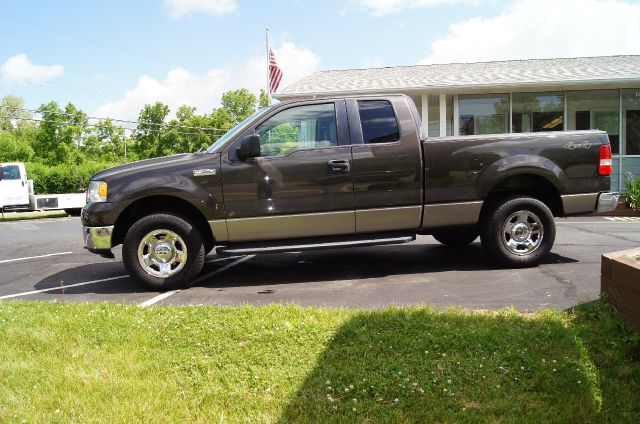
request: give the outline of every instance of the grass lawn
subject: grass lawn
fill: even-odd
[[[69,216],[66,212],[62,211],[44,211],[40,212],[30,212],[10,213],[8,212],[4,214],[4,216],[0,214],[0,222],[7,221],[13,221],[34,219],[51,218],[65,217]]]
[[[183,422],[249,423],[324,422],[346,423],[463,422],[640,422],[640,362],[636,358],[639,338],[628,334],[618,317],[604,304],[597,301],[570,314],[548,311],[524,315],[511,310],[498,312],[438,311],[428,308],[395,308],[373,311],[309,308],[293,306],[244,307],[160,307],[148,309],[115,304],[63,304],[28,302],[0,302],[0,422],[82,423]]]

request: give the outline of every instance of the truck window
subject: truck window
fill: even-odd
[[[337,146],[337,123],[334,103],[327,103],[292,107],[276,114],[256,128],[256,133],[260,135],[261,157],[283,156],[297,150],[313,149]]]
[[[358,106],[363,134],[363,140],[365,144],[374,143],[386,143],[398,141],[400,137],[399,129],[393,108],[390,102],[385,100],[363,100],[358,102]]]
[[[19,167],[16,165],[6,165],[2,167],[3,176],[2,180],[19,180],[21,179]]]

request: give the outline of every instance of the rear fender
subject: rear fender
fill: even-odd
[[[506,178],[517,175],[536,175],[544,178],[556,187],[559,193],[564,193],[569,185],[569,179],[565,172],[555,163],[549,159],[541,156],[531,155],[517,155],[504,158],[495,162],[481,172],[474,184],[476,192],[480,198],[485,198],[498,183]]]

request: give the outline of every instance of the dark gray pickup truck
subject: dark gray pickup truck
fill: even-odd
[[[457,246],[470,243],[479,236],[488,254],[505,267],[536,266],[551,249],[555,238],[554,217],[613,210],[619,194],[610,192],[611,152],[607,134],[601,131],[583,131],[424,138],[419,114],[411,99],[401,94],[285,102],[260,110],[219,139],[206,152],[146,160],[102,171],[91,177],[87,204],[82,213],[83,234],[86,247],[92,252],[112,257],[111,248],[123,243],[122,254],[127,271],[137,280],[158,290],[189,285],[202,269],[205,255],[215,248],[220,256],[401,243],[414,240],[417,234],[430,234],[443,244]]]

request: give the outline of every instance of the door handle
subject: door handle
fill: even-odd
[[[337,174],[350,172],[350,164],[349,160],[329,160],[327,164],[329,173]]]

